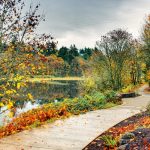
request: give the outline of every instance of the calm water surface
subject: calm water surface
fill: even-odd
[[[16,117],[20,114],[27,111],[41,106],[44,104],[51,102],[55,102],[55,103],[64,99],[65,98],[70,98],[77,97],[79,94],[78,81],[58,81],[60,82],[55,82],[47,84],[48,83],[37,83],[31,84],[28,83],[27,87],[22,90],[20,95],[27,95],[25,94],[30,93],[33,95],[34,99],[35,100],[31,102],[30,100],[19,97],[19,98],[15,100],[16,112],[14,117]],[[0,110],[0,126],[6,125],[7,123],[11,121],[12,118],[9,117],[10,112],[6,107],[2,107]],[[5,113],[2,113],[3,112]]]

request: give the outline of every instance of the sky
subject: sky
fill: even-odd
[[[58,47],[65,46],[69,47],[71,44],[75,44],[79,48],[89,47],[94,48],[96,41],[100,40],[101,36],[105,34],[111,30],[120,28],[124,29],[133,34],[134,37],[136,38],[140,37],[142,26],[147,15],[150,14],[150,0],[32,0],[33,4],[39,3],[41,4],[40,8],[40,12],[45,14],[46,21],[41,23],[38,29],[38,33],[50,33],[58,42]],[[26,0],[27,7],[31,0]]]

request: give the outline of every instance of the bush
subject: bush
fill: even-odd
[[[78,114],[83,113],[89,111],[105,108],[110,107],[115,105],[113,104],[120,104],[121,102],[121,98],[119,98],[115,95],[117,94],[113,92],[112,93],[108,93],[105,95],[99,92],[95,91],[96,92],[92,92],[89,96],[89,94],[87,94],[82,97],[71,99],[65,99],[63,103],[65,104],[63,105],[66,105],[68,112],[72,113],[73,114]]]
[[[117,96],[117,93],[116,92],[111,90],[112,91],[106,91],[105,93],[106,99],[111,99]]]
[[[89,111],[93,110],[92,109],[92,105],[89,103],[90,102],[83,98],[76,98],[72,100],[68,99],[65,101],[64,102],[64,103],[67,107],[67,111],[73,114],[78,114],[83,113]]]
[[[108,91],[106,92],[105,93],[106,98],[107,102],[107,103],[111,103],[109,102],[117,104],[122,104],[122,99],[120,95],[119,95],[114,91]]]
[[[146,109],[149,114],[150,114],[150,103],[149,103]]]
[[[95,79],[93,77],[89,77],[87,78],[83,81],[80,83],[80,86],[82,87],[80,87],[83,91],[84,95],[86,93],[88,93],[88,94],[92,92],[92,91],[97,89],[97,85]]]

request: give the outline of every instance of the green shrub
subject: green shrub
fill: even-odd
[[[121,96],[118,96],[116,92],[111,90],[112,91],[109,91],[105,92],[105,96],[106,96],[107,103],[121,104],[122,104],[122,100]]]
[[[116,147],[117,145],[117,140],[112,137],[113,136],[107,135],[102,136],[101,138],[104,142],[107,147],[112,148]]]
[[[83,97],[76,98],[72,99],[65,99],[63,103],[67,106],[68,111],[74,114],[78,114],[82,112],[85,112],[94,110],[104,108],[107,102],[106,101],[106,97],[104,96],[105,95],[99,92],[94,92],[93,94],[89,95],[88,94],[83,96]]]
[[[149,114],[150,114],[150,103],[149,103],[146,109]]]
[[[105,95],[99,92],[96,92],[92,93],[92,101],[91,102],[94,108],[95,107],[96,109],[100,109],[101,108],[107,103]]]
[[[75,98],[73,99],[68,99],[64,101],[64,103],[67,107],[68,112],[75,114],[79,114],[80,113],[89,111],[93,110],[92,107],[92,106],[89,101],[83,98]]]
[[[63,104],[67,106],[68,113],[69,112],[74,114],[78,114],[83,113],[89,111],[100,109],[107,108],[107,107],[116,106],[114,105],[119,103],[117,102],[122,100],[119,99],[119,101],[116,96],[116,93],[114,91],[108,92],[105,94],[104,94],[100,92],[94,91],[95,92],[91,92],[91,94],[87,94],[81,97],[76,98],[72,99],[65,99],[63,103]]]
[[[92,95],[93,98],[97,100],[104,101],[106,100],[106,96],[103,94],[99,92],[93,92]]]
[[[111,99],[115,97],[116,97],[117,93],[115,91],[111,90],[112,91],[106,91],[105,93],[106,99]]]

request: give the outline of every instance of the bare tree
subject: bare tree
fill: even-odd
[[[39,24],[40,21],[44,19],[44,15],[41,15],[37,14],[40,4],[37,4],[34,8],[32,4],[31,3],[29,9],[26,13],[22,13],[24,12],[23,10],[25,6],[25,4],[23,0],[0,0],[0,47],[1,45],[0,51],[3,51],[4,45],[10,42],[15,42],[13,41],[21,42],[26,41],[30,39],[31,35]]]
[[[122,83],[122,79],[123,73],[122,71],[125,64],[130,54],[131,48],[132,35],[128,33],[128,32],[121,29],[117,29],[119,30],[115,30],[111,31],[104,36],[102,36],[101,41],[99,41],[96,43],[97,47],[101,52],[102,53],[101,58],[101,62],[103,62],[103,67],[107,70],[109,77],[109,79],[113,88],[113,89],[117,90],[121,88],[123,86]]]

